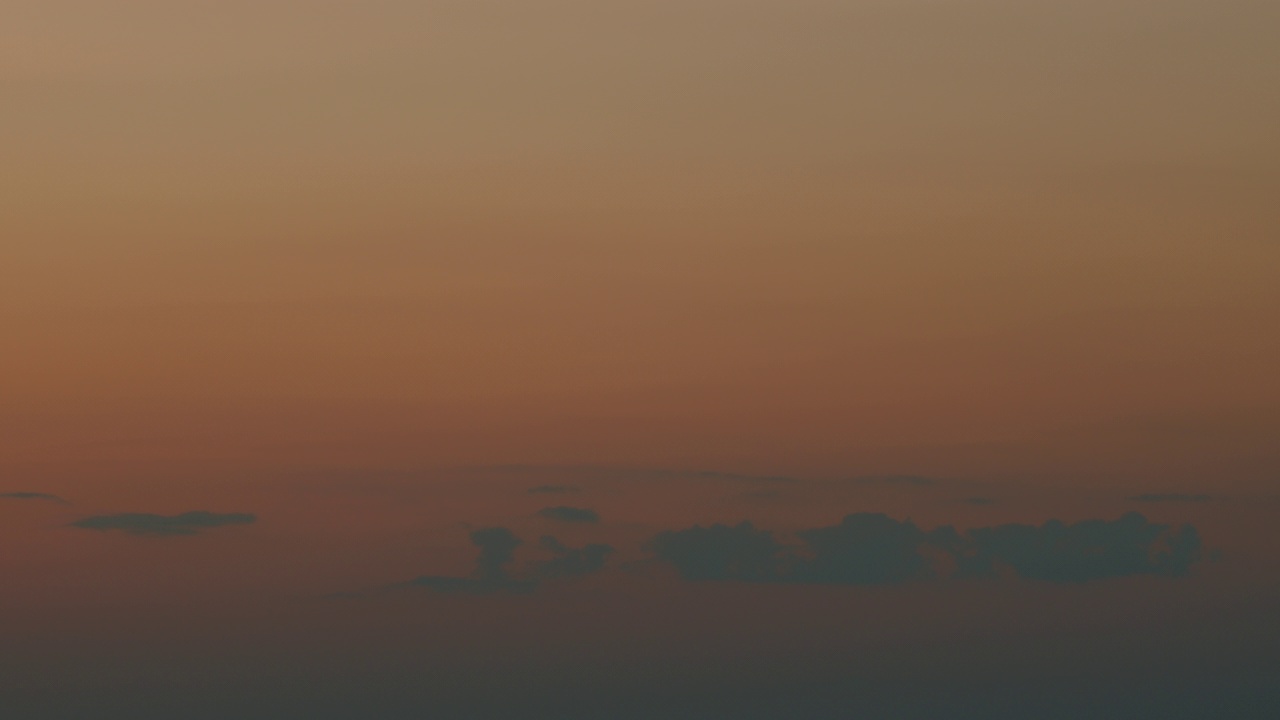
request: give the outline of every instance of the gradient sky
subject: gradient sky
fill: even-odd
[[[564,717],[565,678],[583,677],[582,717],[650,717],[833,717],[822,703],[863,691],[871,717],[1001,717],[980,687],[1033,688],[999,706],[1019,717],[1047,717],[1048,699],[1079,695],[1062,677],[1102,656],[1118,684],[1098,689],[1089,717],[1138,717],[1143,709],[1250,713],[1280,655],[1247,638],[1279,639],[1280,465],[1280,4],[1264,0],[437,0],[2,0],[0,11],[0,636],[16,717],[115,717],[154,689],[156,714],[195,702],[216,717],[320,717],[316,688],[332,688],[334,718],[379,695],[385,717],[426,708],[415,673],[429,674],[451,717],[481,717],[476,697],[494,698],[496,717]],[[1207,547],[1189,577],[1104,580],[1066,587],[1005,578],[987,586],[827,588],[680,581],[648,545],[662,531],[750,520],[792,542],[853,512],[883,512],[928,529],[1117,518],[1136,509],[1156,523],[1195,525]],[[523,597],[382,593],[414,578],[483,576],[469,532],[505,526],[524,539],[511,573],[535,578],[541,534],[616,547],[603,572]],[[967,665],[934,705],[903,710],[886,690],[943,677],[954,662]],[[146,538],[116,514],[251,513],[255,521],[145,520]],[[600,523],[556,524],[540,508],[594,508]],[[1183,693],[1169,708],[1154,702],[1169,682]],[[1081,644],[1058,652],[1073,627]]]

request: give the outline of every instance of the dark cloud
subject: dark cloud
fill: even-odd
[[[513,561],[515,550],[524,542],[506,528],[496,527],[474,531],[470,536],[473,544],[480,548],[480,553],[477,559],[477,578],[496,580],[506,579],[505,566]]]
[[[242,513],[222,514],[203,511],[196,511],[173,516],[168,516],[140,513],[131,513],[88,517],[73,523],[74,527],[101,531],[116,530],[137,535],[161,535],[165,536],[192,535],[201,530],[234,525],[250,524],[256,521],[256,515]]]
[[[1147,493],[1129,497],[1126,499],[1131,502],[1154,503],[1200,503],[1209,502],[1213,500],[1211,496],[1203,494],[1158,493],[1157,493]]]
[[[882,514],[851,514],[834,526],[804,530],[795,534],[803,545],[787,548],[769,533],[745,522],[736,526],[715,525],[661,533],[648,545],[658,559],[673,564],[684,579],[860,585],[883,585],[939,577],[995,577],[1010,575],[1035,580],[1068,583],[1135,575],[1183,576],[1202,556],[1202,545],[1195,527],[1155,524],[1135,512],[1114,521],[1088,520],[1069,525],[1055,520],[1039,526],[1015,524],[973,529],[962,533],[947,525],[927,532],[908,521],[899,521]]]
[[[608,558],[615,551],[611,545],[590,543],[582,548],[573,548],[565,545],[552,536],[543,536],[540,542],[542,547],[554,554],[553,559],[540,563],[537,569],[537,575],[544,578],[575,577],[588,575],[601,571],[604,567]]]
[[[997,504],[996,500],[992,498],[979,496],[964,498],[963,503],[975,506],[988,506]]]
[[[527,489],[529,494],[572,494],[582,492],[582,487],[575,485],[550,485],[542,485]]]
[[[408,586],[425,588],[444,593],[473,594],[511,593],[520,594],[534,591],[541,580],[585,576],[601,571],[615,548],[602,544],[589,544],[581,548],[572,548],[549,536],[543,536],[539,545],[553,554],[552,558],[534,565],[529,577],[514,577],[505,568],[514,561],[515,550],[525,543],[507,528],[495,527],[475,531],[470,536],[473,544],[480,548],[474,573],[468,577],[446,576],[423,576],[407,582]]]
[[[717,524],[707,528],[697,526],[688,529],[662,532],[650,542],[649,547],[659,559],[673,564],[683,579],[696,581],[711,580],[731,580],[751,582],[766,582],[780,580],[784,548],[769,531],[757,530],[751,522],[744,522],[734,526]]]
[[[1013,524],[970,530],[959,558],[959,574],[969,576],[995,576],[1004,568],[1023,578],[1063,582],[1080,582],[1104,578],[1138,575],[1184,575],[1201,556],[1202,545],[1195,527],[1185,526],[1179,528],[1153,523],[1139,513],[1129,513],[1116,521],[1088,520],[1068,525],[1054,519],[1040,526]]]
[[[539,516],[557,521],[571,523],[598,523],[600,518],[597,512],[590,509],[564,506],[542,508],[538,513]]]
[[[476,569],[471,577],[439,576],[423,576],[409,581],[408,586],[422,587],[445,593],[486,594],[501,592],[512,592],[519,593],[532,591],[536,583],[511,579],[504,567],[513,562],[516,549],[523,544],[522,540],[506,528],[496,527],[477,530],[471,533],[470,539],[480,550],[476,560]]]
[[[920,578],[929,574],[929,568],[921,549],[928,536],[910,521],[899,522],[883,514],[861,513],[847,516],[836,526],[803,531],[797,534],[806,544],[810,558],[797,561],[796,580],[809,583],[866,585],[895,583]]]
[[[7,493],[0,493],[0,498],[6,499],[27,500],[36,500],[49,501],[61,504],[69,504],[67,501],[60,497],[52,494],[32,492],[9,492]]]

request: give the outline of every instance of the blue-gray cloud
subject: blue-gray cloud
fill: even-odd
[[[752,523],[744,522],[734,526],[716,524],[706,528],[698,526],[684,530],[662,532],[648,544],[658,558],[674,565],[683,579],[690,580],[735,580],[751,582],[766,582],[780,579],[783,571],[784,548],[769,531],[756,529]]]
[[[661,533],[648,544],[658,559],[674,565],[683,579],[782,583],[879,585],[942,577],[994,577],[1012,575],[1028,579],[1066,583],[1135,575],[1183,576],[1202,555],[1202,544],[1195,527],[1157,524],[1134,512],[1115,520],[1088,520],[1072,524],[1052,520],[1040,526],[1015,524],[973,529],[962,533],[948,525],[926,532],[909,521],[899,521],[882,514],[863,513],[846,516],[838,525],[798,531],[801,547],[785,547],[770,533],[745,522],[735,526],[715,525]]]
[[[7,499],[48,501],[66,505],[71,503],[56,495],[46,493],[32,492],[9,492],[5,493],[0,493],[0,498]]]
[[[571,523],[597,523],[601,520],[597,512],[591,509],[562,506],[544,508],[538,512],[539,516],[557,521]]]
[[[1129,497],[1126,499],[1131,502],[1154,503],[1200,503],[1209,502],[1213,500],[1211,496],[1204,494],[1159,493],[1158,493],[1147,493]]]
[[[524,594],[534,591],[542,580],[585,576],[601,571],[615,548],[604,544],[589,544],[581,548],[570,547],[551,536],[543,536],[539,546],[552,553],[552,558],[533,565],[528,575],[523,577],[514,576],[506,569],[514,560],[515,550],[525,543],[507,528],[495,527],[474,531],[470,541],[480,549],[474,573],[469,577],[447,576],[423,576],[407,582],[407,586],[424,588],[444,593],[471,594],[485,594],[502,593]]]
[[[472,543],[481,549],[477,562],[477,577],[488,580],[503,580],[507,578],[505,566],[513,561],[515,550],[524,542],[508,529],[499,527],[476,530],[471,535]]]
[[[992,577],[1005,567],[1020,577],[1061,582],[1080,582],[1097,579],[1137,575],[1184,575],[1202,556],[1202,544],[1196,529],[1190,525],[1177,528],[1151,522],[1139,513],[1129,513],[1116,521],[1088,520],[1068,525],[1054,520],[1039,526],[1016,524],[974,529],[968,533],[969,543],[958,556],[960,575]]]
[[[72,523],[73,527],[101,531],[116,530],[135,535],[157,535],[164,536],[193,535],[202,530],[235,525],[251,524],[256,521],[256,515],[240,513],[222,514],[203,511],[196,511],[173,516],[139,513],[129,513],[88,517]]]
[[[508,575],[506,568],[514,559],[514,552],[524,542],[507,528],[495,527],[473,531],[470,536],[472,544],[480,549],[473,575],[469,577],[443,576],[423,576],[408,582],[410,586],[422,587],[447,593],[486,594],[500,592],[527,592],[533,589],[533,583],[514,580]]]

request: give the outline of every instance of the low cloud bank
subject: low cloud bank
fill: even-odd
[[[72,523],[72,527],[101,531],[119,531],[136,535],[157,535],[162,536],[193,535],[200,531],[228,526],[250,524],[256,522],[256,516],[252,514],[237,513],[221,514],[204,511],[196,511],[173,516],[139,513],[91,516]]]
[[[734,526],[718,525],[659,533],[648,546],[659,560],[672,564],[685,580],[858,585],[881,585],[940,578],[993,578],[1010,576],[1061,583],[1075,583],[1108,578],[1142,575],[1181,576],[1203,556],[1203,546],[1195,527],[1157,524],[1134,512],[1115,520],[1087,520],[1071,524],[1053,520],[1040,525],[1011,524],[960,531],[949,525],[925,532],[910,521],[899,521],[882,514],[861,513],[847,516],[837,525],[798,531],[799,546],[784,545],[769,532],[746,522]]]

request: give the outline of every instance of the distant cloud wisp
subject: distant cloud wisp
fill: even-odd
[[[572,494],[582,492],[581,486],[564,484],[565,485],[549,484],[529,488],[527,492],[530,494],[547,494],[551,495]]]
[[[32,492],[8,492],[6,493],[0,493],[0,498],[6,499],[25,500],[36,500],[53,502],[66,505],[69,504],[66,500],[56,495],[46,493]]]
[[[538,512],[539,516],[549,519],[567,523],[597,523],[601,520],[599,514],[591,509],[565,506],[543,508]]]
[[[91,516],[72,523],[73,527],[101,531],[116,530],[135,535],[153,535],[166,536],[193,535],[202,530],[236,525],[253,524],[257,519],[255,515],[240,513],[222,514],[203,511],[196,511],[173,516],[139,513]]]

